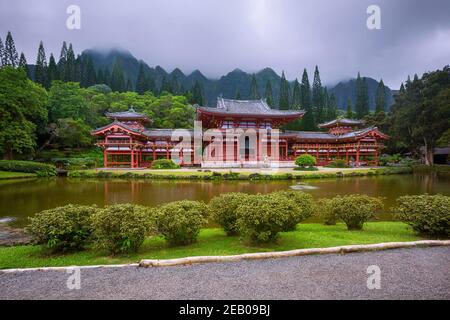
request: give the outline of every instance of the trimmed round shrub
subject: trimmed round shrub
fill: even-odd
[[[142,244],[149,229],[148,208],[141,206],[130,204],[116,204],[104,208],[97,211],[92,217],[96,247],[107,250],[112,254],[132,252],[136,252]]]
[[[436,237],[450,237],[450,197],[442,195],[431,195],[426,194],[422,195],[403,196],[396,199],[397,205],[395,209],[398,218],[411,226],[413,230],[421,234]]]
[[[172,161],[173,160],[167,159],[159,159],[154,161],[153,160],[151,168],[154,169],[177,169],[181,167]]]
[[[168,241],[170,245],[185,245],[195,242],[201,228],[207,223],[208,211],[208,207],[203,202],[187,200],[183,200],[181,201],[173,202],[157,207],[152,216],[157,232],[161,234]]]
[[[293,231],[296,229],[296,225],[308,218],[312,216],[314,211],[313,208],[313,197],[309,194],[303,192],[287,190],[288,191],[280,191],[272,193],[273,196],[284,197],[285,199],[294,201],[296,206],[296,210],[295,214],[291,215],[289,219],[285,223],[283,227],[283,231]]]
[[[319,199],[316,204],[315,207],[315,212],[318,217],[322,219],[324,224],[327,225],[336,225],[337,222],[339,218],[338,218],[333,206],[333,200],[331,199],[327,199],[323,198],[325,199]]]
[[[27,228],[28,232],[32,235],[36,243],[43,244],[54,252],[58,251],[81,250],[87,244],[92,232],[91,220],[90,219],[97,209],[95,206],[90,206],[74,205],[70,204],[65,206],[43,211],[30,218],[30,223]]]
[[[258,194],[256,195],[249,195],[239,206],[237,210],[238,219],[237,223],[239,231],[243,238],[255,243],[265,243],[275,240],[278,234],[286,229],[286,225],[292,221],[297,219],[299,210],[294,200],[275,194],[270,194],[264,195]]]
[[[365,222],[375,217],[376,211],[383,209],[383,202],[381,198],[366,196],[368,195],[362,195],[354,194],[356,195],[337,196],[331,199],[331,203],[332,209],[337,218],[343,221],[347,226],[348,230],[362,230]]]
[[[308,167],[312,167],[316,165],[316,158],[313,156],[308,154],[305,154],[298,156],[295,161],[295,164],[298,166],[303,168]]]
[[[227,193],[216,197],[212,198],[209,204],[209,208],[211,216],[215,222],[219,224],[224,230],[228,235],[234,235],[238,233],[237,220],[237,208],[248,195],[244,193]]]

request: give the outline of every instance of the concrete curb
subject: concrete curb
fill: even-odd
[[[32,271],[58,271],[65,272],[66,270],[70,270],[75,268],[84,269],[88,269],[111,268],[134,267],[139,267],[139,263],[134,263],[132,264],[122,264],[100,265],[96,265],[76,266],[72,266],[50,267],[46,267],[28,268],[24,268],[4,269],[0,269],[0,274],[3,273],[16,273]]]
[[[358,252],[405,248],[444,246],[450,246],[450,240],[421,240],[423,241],[405,242],[394,242],[364,245],[353,245],[323,248],[296,249],[296,250],[274,252],[252,253],[238,255],[222,256],[198,256],[173,259],[144,259],[139,262],[141,263],[123,264],[75,266],[49,267],[27,268],[0,269],[0,274],[5,273],[16,273],[34,271],[56,271],[65,272],[74,268],[87,269],[112,268],[137,267],[162,267],[171,266],[190,265],[204,263],[231,262],[246,260],[271,259],[308,255],[327,254],[341,254]]]
[[[374,244],[364,245],[353,245],[323,248],[300,249],[287,251],[274,252],[254,253],[225,256],[201,256],[162,260],[152,259],[143,259],[139,264],[140,267],[160,267],[186,265],[205,263],[232,262],[247,260],[267,259],[282,258],[307,255],[326,254],[343,254],[348,253],[370,251],[403,248],[442,246],[450,246],[450,240],[422,240],[424,241],[404,242],[394,242]]]

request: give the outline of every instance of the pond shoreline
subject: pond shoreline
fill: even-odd
[[[221,169],[213,170],[191,169],[159,170],[149,170],[145,169],[139,170],[113,169],[89,170],[75,170],[68,173],[68,178],[118,178],[137,179],[174,180],[178,179],[187,180],[295,180],[312,179],[335,178],[371,176],[397,174],[408,174],[413,173],[412,167],[376,167],[374,168],[321,168],[317,171],[298,171],[294,169],[264,170],[246,169],[233,169],[227,170]]]

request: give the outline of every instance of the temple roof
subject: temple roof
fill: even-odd
[[[353,131],[340,135],[335,135],[330,133],[324,132],[299,131],[286,131],[279,136],[287,135],[291,136],[295,136],[300,139],[306,141],[311,140],[334,141],[351,140],[362,137],[366,135],[371,131],[375,131],[379,134],[386,139],[389,137],[379,131],[377,127],[372,126],[366,128],[355,131]]]
[[[197,107],[198,110],[216,114],[243,115],[261,116],[290,117],[294,116],[300,117],[306,112],[302,110],[283,110],[271,109],[265,100],[266,99],[254,100],[239,100],[225,99],[218,96],[216,108],[204,107]]]
[[[110,113],[106,113],[106,115],[109,119],[126,120],[140,120],[146,122],[150,122],[150,120],[146,115],[139,113],[135,112],[134,108],[131,106],[128,111]]]
[[[319,128],[327,128],[339,126],[347,126],[351,127],[356,126],[360,126],[364,125],[364,121],[360,120],[350,119],[345,118],[341,118],[339,119],[335,119],[318,125]]]
[[[193,130],[191,129],[148,129],[144,131],[143,134],[149,137],[171,137],[174,131],[177,130],[182,130],[190,132],[192,134],[193,134]]]

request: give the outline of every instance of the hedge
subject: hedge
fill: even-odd
[[[29,161],[7,160],[0,160],[0,171],[20,172],[31,173],[35,173],[39,176],[56,176],[56,169],[54,165],[46,164],[37,162]]]

